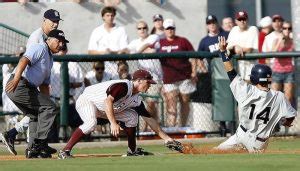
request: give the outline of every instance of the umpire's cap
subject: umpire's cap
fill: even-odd
[[[53,9],[51,9],[47,10],[44,14],[44,18],[48,19],[54,22],[57,21],[62,20],[60,17],[60,15],[58,11]]]
[[[65,38],[64,32],[61,30],[56,29],[51,31],[50,31],[48,35],[48,37],[53,37],[57,39],[61,40],[66,43],[68,43],[70,42],[66,39]]]
[[[142,80],[149,80],[147,81],[151,84],[156,84],[156,83],[153,79],[152,75],[147,71],[145,70],[140,69],[136,71],[133,73],[133,80],[141,79]]]
[[[261,64],[256,64],[251,70],[250,80],[252,84],[257,85],[255,84],[264,83],[269,83],[271,82],[272,72],[271,68],[269,66]]]

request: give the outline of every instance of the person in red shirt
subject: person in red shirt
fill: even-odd
[[[293,58],[274,58],[274,61],[272,67],[273,74],[272,81],[272,89],[284,92],[285,96],[294,107],[295,105],[294,89],[295,75],[294,69],[295,70],[294,62]],[[282,28],[283,28],[282,33],[278,38],[274,40],[272,50],[274,52],[290,52],[295,50],[295,46],[292,37],[291,39],[292,25],[290,22],[284,22]]]
[[[167,126],[175,126],[177,118],[177,108],[178,98],[181,105],[181,126],[186,126],[188,115],[190,110],[189,108],[190,94],[196,90],[195,83],[196,79],[195,64],[195,60],[191,60],[191,62],[186,58],[164,58],[160,60],[162,66],[163,74],[163,88],[165,97],[167,112]],[[172,19],[166,19],[163,23],[164,31],[166,37],[153,45],[159,52],[164,53],[169,53],[183,51],[195,51],[191,44],[186,38],[178,36],[175,33],[176,28],[175,23]]]

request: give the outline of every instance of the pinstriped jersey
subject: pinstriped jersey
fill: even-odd
[[[133,82],[132,82],[128,80],[110,80],[112,81],[108,81],[89,86],[90,87],[85,88],[85,89],[82,95],[96,106],[98,110],[103,111],[105,111],[105,102],[104,102],[107,97],[107,90],[113,85],[117,83],[126,83],[128,88],[127,94],[123,97],[113,103],[113,107],[114,113],[118,113],[124,111],[125,109],[139,106],[141,103],[141,98],[138,93],[133,95],[132,93],[133,87]]]
[[[248,131],[261,138],[268,138],[272,132],[275,126],[280,120],[282,118],[288,118],[296,116],[297,114],[296,110],[293,108],[282,92],[273,90],[265,91],[258,89],[257,87],[247,83],[238,75],[237,75],[231,83],[230,87],[234,96],[238,103],[238,109],[240,125],[244,126]]]

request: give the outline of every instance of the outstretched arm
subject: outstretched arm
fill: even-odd
[[[165,142],[169,141],[173,141],[173,139],[166,134],[161,128],[157,121],[153,118],[152,117],[148,117],[142,116],[143,120],[150,126],[152,130],[158,134],[158,136],[165,140]]]
[[[231,81],[235,78],[237,74],[233,67],[233,65],[230,59],[232,58],[227,54],[226,47],[227,45],[225,37],[221,36],[219,36],[218,39],[219,43],[219,47],[220,51],[219,50],[219,55],[222,59],[224,66],[225,69],[227,73],[229,78]]]

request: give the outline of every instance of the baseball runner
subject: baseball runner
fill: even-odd
[[[282,92],[269,89],[271,81],[272,71],[267,65],[257,64],[251,70],[250,80],[251,84],[246,83],[235,71],[230,60],[231,56],[228,55],[226,49],[226,42],[225,37],[220,36],[219,38],[219,46],[220,50],[219,55],[222,59],[229,78],[231,82],[230,87],[233,94],[238,103],[239,122],[240,122],[235,134],[227,140],[216,147],[216,149],[223,150],[229,150],[238,148],[238,146],[242,145],[242,147],[247,149],[248,152],[253,153],[262,152],[266,149],[268,140],[275,126],[280,121],[282,125],[290,127],[297,113],[295,109],[291,105]]]
[[[50,32],[50,31],[54,30],[58,28],[59,22],[61,20],[59,12],[53,9],[48,9],[50,10],[45,11],[43,18],[42,26],[31,33],[26,45],[26,49],[28,49],[33,45],[38,43],[42,43],[46,41]],[[6,146],[9,152],[15,155],[17,155],[17,153],[14,148],[14,141],[16,138],[17,134],[26,131],[29,125],[30,118],[28,116],[24,116],[22,120],[21,121],[16,123],[14,128],[6,132],[0,133],[0,138],[2,141]],[[53,148],[48,146],[48,151],[52,154],[56,153],[58,151],[57,150]],[[33,143],[33,139],[29,139],[28,143],[30,147]]]

